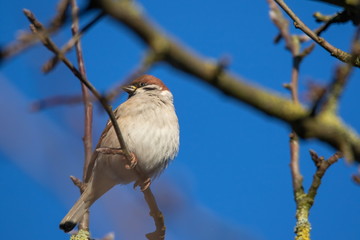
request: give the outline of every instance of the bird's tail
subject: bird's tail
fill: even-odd
[[[115,177],[113,172],[110,172],[114,169],[107,169],[114,165],[116,169],[122,170],[122,164],[119,168],[118,164],[119,160],[116,158],[110,158],[103,161],[100,165],[94,166],[94,170],[84,191],[78,200],[67,214],[60,223],[59,227],[66,232],[71,231],[79,222],[83,216],[88,210],[93,203],[100,197],[114,186],[122,181]],[[116,161],[112,164],[111,160]],[[129,171],[124,169],[123,171]],[[124,172],[126,174],[130,173]]]
[[[82,217],[86,212],[95,200],[91,193],[91,186],[87,186],[85,190],[82,194],[78,201],[77,201],[60,223],[59,227],[65,232],[69,232],[70,231],[78,224]]]

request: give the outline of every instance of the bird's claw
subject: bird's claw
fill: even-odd
[[[137,159],[134,153],[129,153],[131,154],[131,158],[128,165],[127,163],[125,166],[125,168],[129,170],[135,168],[135,167],[137,164]]]
[[[148,189],[151,184],[151,180],[152,179],[148,178],[147,179],[143,181],[141,180],[137,180],[134,184],[133,188],[135,189],[138,185],[140,187],[141,191],[146,191],[144,190]]]

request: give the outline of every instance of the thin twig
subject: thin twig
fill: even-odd
[[[310,240],[310,236],[311,226],[308,218],[310,209],[308,202],[308,195],[305,193],[303,185],[303,177],[300,171],[299,144],[299,139],[294,129],[293,129],[290,135],[290,166],[292,181],[294,198],[296,205],[296,213],[295,240]],[[314,44],[312,44],[300,52],[301,42],[298,36],[290,35],[288,28],[288,21],[283,16],[278,6],[274,2],[273,0],[268,0],[270,8],[272,12],[271,19],[280,30],[281,36],[285,41],[288,49],[292,55],[292,63],[291,79],[290,83],[284,85],[285,87],[290,90],[293,103],[299,105],[298,92],[299,68],[302,61],[312,50],[314,48]]]
[[[83,171],[83,184],[88,183],[84,180],[87,179],[86,174],[90,171],[88,170],[92,155],[92,126],[93,112],[93,108],[89,92],[84,83],[81,83],[82,97],[83,95],[84,111],[85,116],[84,123],[84,135],[83,139],[84,145],[85,157]],[[79,10],[77,5],[76,0],[71,0],[72,12],[72,22],[73,20],[72,29],[72,33],[74,37],[79,34],[79,21],[78,14]],[[75,46],[77,57],[78,64],[80,73],[84,76],[86,76],[86,72],[85,67],[80,40],[79,39],[75,41]],[[89,211],[87,211],[80,220],[79,225],[79,230],[83,230],[88,231],[89,229]],[[81,195],[85,188],[80,188]]]
[[[45,34],[41,32],[43,28],[42,24],[35,18],[31,11],[24,9],[24,13],[32,24],[30,26],[31,30],[39,36],[45,47],[46,47],[51,51],[59,57],[62,61],[73,73],[92,93],[99,101],[109,116],[112,126],[113,126],[119,142],[124,154],[130,165],[132,164],[133,154],[129,151],[123,138],[115,117],[111,107],[106,100],[87,79],[86,76],[82,75],[74,66],[63,54],[60,50],[49,37]],[[146,236],[151,240],[160,239],[164,239],[165,226],[164,225],[163,216],[158,207],[152,192],[150,188],[150,180],[142,170],[139,165],[136,165],[134,170],[137,175],[139,180],[134,184],[140,184],[141,190],[143,191],[145,199],[147,203],[150,208],[150,214],[153,218],[156,226],[156,231]]]
[[[37,112],[42,110],[56,106],[63,105],[78,104],[82,102],[83,100],[83,96],[79,95],[67,96],[61,95],[63,96],[54,96],[44,99],[36,101],[31,104],[31,111]]]
[[[338,116],[332,116],[329,122],[329,118],[325,119],[315,119],[309,116],[310,110],[300,104],[296,105],[290,100],[273,93],[262,88],[248,83],[246,80],[227,70],[218,75],[218,64],[212,60],[198,56],[193,52],[170,37],[150,20],[138,9],[134,5],[127,1],[100,0],[102,1],[96,1],[98,8],[102,10],[116,21],[122,23],[135,34],[147,45],[157,53],[160,53],[163,61],[169,64],[176,69],[195,77],[199,80],[214,87],[217,90],[227,95],[256,109],[260,112],[278,119],[284,122],[295,129],[299,137],[306,139],[311,138],[315,138],[326,143],[343,152],[347,152],[346,157],[348,161],[360,161],[360,139],[355,130],[347,126]]]
[[[65,22],[67,18],[67,11],[70,5],[70,0],[60,0],[60,1],[57,6],[57,9],[56,14],[50,22],[50,27],[53,28],[60,28]]]
[[[310,235],[311,225],[309,219],[310,210],[313,205],[317,192],[317,191],[321,184],[321,181],[328,168],[340,158],[342,157],[342,154],[336,153],[327,160],[326,161],[323,157],[319,157],[315,152],[311,150],[310,153],[312,159],[317,169],[313,177],[313,180],[307,194],[303,190],[296,193],[295,196],[295,200],[297,205],[297,209],[296,213],[297,223],[295,227],[295,231],[296,235],[295,240],[310,240]]]
[[[13,42],[10,43],[6,46],[0,49],[0,62],[8,58],[12,57],[37,43],[39,39],[37,35],[30,32],[24,32]],[[56,16],[55,14],[54,18],[50,22],[49,28],[44,29],[42,30],[48,34],[52,34],[56,32],[66,23],[67,15],[66,13],[70,2],[70,0],[60,0],[58,4]]]
[[[322,19],[321,20],[325,23],[313,32],[319,36],[331,26],[332,24],[337,23],[343,23],[349,20],[350,20],[346,11],[342,11],[344,12],[337,13],[331,16],[328,16],[326,17],[317,12],[317,13],[314,14],[314,17],[318,20]]]
[[[150,50],[149,53],[143,58],[141,62],[127,77],[114,87],[110,88],[104,95],[108,102],[112,102],[119,96],[122,91],[123,93],[122,87],[148,71],[157,61],[152,54]],[[79,95],[75,95],[71,96],[54,96],[34,102],[31,107],[31,111],[40,111],[49,108],[62,105],[78,104],[83,101],[83,97]],[[94,96],[90,96],[90,100],[93,102],[97,100]],[[57,58],[55,56],[53,59]]]
[[[295,27],[300,29],[301,30],[312,39],[326,50],[333,56],[346,63],[351,63],[353,66],[360,67],[360,57],[355,57],[350,54],[335,47],[325,40],[325,39],[320,37],[302,22],[298,16],[293,12],[283,0],[275,0],[278,4],[289,16],[294,22]]]
[[[316,173],[314,174],[312,183],[308,191],[307,195],[313,200],[314,200],[318,189],[321,184],[322,177],[323,177],[329,167],[336,162],[341,158],[344,156],[339,152],[336,153],[326,160],[325,161],[323,157],[318,157],[318,156],[315,151],[311,150],[310,149],[310,154],[313,161],[317,169]]]
[[[123,92],[122,87],[136,78],[142,75],[150,69],[154,65],[157,60],[153,57],[151,53],[148,53],[142,60],[140,64],[123,80],[119,81],[119,82],[115,87],[111,87],[110,90],[105,93],[104,96],[109,102],[113,101]],[[59,95],[61,96],[54,96],[34,102],[31,106],[31,111],[40,111],[49,108],[62,105],[78,104],[83,102],[83,97],[80,95],[65,96]],[[90,95],[90,100],[93,102],[97,100],[95,97]],[[53,59],[57,58],[55,56]]]
[[[43,43],[46,47],[60,58],[63,62],[73,73],[92,93],[97,98],[108,114],[112,123],[116,133],[121,146],[123,148],[125,157],[131,160],[131,155],[126,146],[125,142],[123,138],[120,130],[117,124],[117,122],[112,110],[111,106],[108,105],[106,100],[87,79],[85,75],[84,77],[76,68],[64,55],[61,51],[47,35],[42,32],[44,28],[41,23],[37,20],[31,11],[24,9],[24,13],[32,24],[30,26],[34,32],[38,34],[39,37]]]
[[[311,114],[314,116],[321,113],[325,114],[328,113],[332,114],[336,114],[338,109],[338,102],[340,98],[344,88],[348,81],[353,70],[353,66],[350,64],[343,64],[336,67],[331,84],[315,99],[312,109]],[[360,56],[360,27],[358,27],[353,39],[351,47],[351,52],[354,57]]]
[[[284,17],[282,13],[279,8],[274,1],[275,0],[267,0],[269,5],[270,11],[269,16],[270,14],[270,19],[273,21],[274,25],[278,28],[280,32],[277,38],[283,38],[285,41],[286,48],[294,55],[298,52],[298,49],[294,44],[293,38],[289,32],[289,23]]]
[[[101,12],[93,19],[83,27],[74,34],[73,35],[71,39],[63,46],[61,51],[64,54],[71,50],[71,49],[75,44],[75,43],[79,41],[79,40],[87,30],[88,30],[96,23],[106,15],[102,12]],[[55,56],[50,59],[43,65],[42,70],[43,72],[47,73],[54,69],[59,61],[59,59]]]
[[[294,194],[295,195],[298,193],[302,193],[303,191],[302,181],[303,183],[303,177],[300,171],[299,160],[299,140],[296,134],[297,133],[292,132],[290,135],[290,167],[292,178],[292,182]]]

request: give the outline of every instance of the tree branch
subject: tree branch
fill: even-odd
[[[104,94],[108,102],[114,101],[123,91],[122,86],[130,82],[140,76],[146,73],[157,61],[152,51],[149,51],[141,61],[139,65],[123,80],[118,83]],[[79,103],[83,102],[83,97],[79,95],[75,95],[65,96],[59,95],[61,96],[54,96],[44,99],[36,101],[32,104],[31,109],[33,111],[39,111],[44,109],[61,105],[79,104]],[[91,102],[96,101],[96,97],[90,96]],[[63,47],[62,52],[66,53]],[[56,60],[56,57],[51,58]]]
[[[326,50],[333,56],[337,58],[341,61],[347,63],[351,63],[353,66],[360,67],[360,57],[355,57],[350,54],[339,49],[335,47],[328,42],[323,38],[320,37],[302,22],[296,15],[287,5],[283,0],[275,0],[279,5],[289,16],[294,22],[295,27],[300,29],[301,30],[312,39]]]
[[[93,19],[82,28],[75,33],[77,34],[73,34],[73,37],[62,47],[62,51],[64,55],[66,53],[72,49],[74,45],[78,42],[85,32],[88,30],[96,23],[101,19],[103,18],[104,14],[102,13],[100,13]],[[42,70],[43,72],[47,73],[51,71],[56,66],[59,61],[59,59],[55,56],[54,56],[43,65]]]
[[[300,53],[301,41],[297,35],[291,35],[288,28],[288,21],[283,16],[278,6],[273,0],[268,0],[270,11],[270,18],[279,29],[280,31],[280,37],[284,39],[288,50],[291,52],[292,58],[292,63],[291,79],[290,83],[284,85],[291,93],[292,100],[295,104],[299,104],[298,93],[298,82],[300,65],[304,57],[310,53],[314,45],[310,45],[310,48],[304,50],[303,53]],[[300,170],[300,159],[299,155],[300,147],[298,136],[294,130],[294,128],[290,134],[290,167],[292,179],[293,191],[296,207],[296,224],[294,232],[296,233],[295,240],[310,240],[310,223],[308,220],[309,211],[304,211],[304,213],[300,215],[302,207],[300,199],[302,199],[302,196],[306,196],[303,185],[303,177]]]
[[[166,62],[178,69],[192,75],[213,86],[227,95],[247,104],[270,116],[274,117],[285,122],[294,129],[299,136],[303,138],[316,138],[326,143],[343,152],[349,161],[355,160],[360,162],[360,140],[358,134],[344,124],[338,116],[332,115],[319,115],[315,117],[310,117],[310,110],[285,98],[270,92],[246,83],[244,80],[225,70],[218,72],[218,65],[210,60],[200,58],[173,40],[166,36],[166,34],[156,27],[133,5],[127,1],[97,0],[97,6],[116,20],[123,23],[131,30],[146,44]]]
[[[36,34],[34,34],[31,32],[24,32],[13,42],[4,47],[0,49],[0,63],[5,60],[21,52],[37,43],[39,39]],[[48,34],[56,33],[65,23],[67,18],[67,10],[70,4],[70,0],[60,0],[58,4],[57,10],[56,14],[50,22],[49,28],[45,29],[42,30]]]
[[[24,13],[30,22],[31,22],[30,27],[33,32],[38,35],[44,46],[46,47],[56,55],[73,73],[91,92],[98,100],[101,104],[109,116],[112,126],[114,129],[124,155],[128,161],[130,166],[133,164],[134,156],[128,149],[122,135],[116,119],[111,107],[106,100],[87,79],[85,75],[84,75],[67,59],[59,48],[55,44],[46,34],[43,30],[45,30],[41,23],[37,20],[32,12],[24,8]],[[138,178],[136,184],[140,185],[142,191],[150,209],[150,214],[153,218],[155,223],[156,228],[155,232],[151,233],[147,235],[148,239],[153,240],[160,240],[164,239],[165,233],[165,229],[163,216],[158,207],[154,197],[150,188],[150,180],[142,170],[138,164],[132,169],[136,174]]]
[[[86,186],[87,173],[89,172],[89,167],[92,155],[92,126],[93,112],[93,108],[89,92],[84,83],[81,83],[81,87],[83,99],[85,116],[84,123],[84,135],[83,139],[84,145],[85,157],[83,171],[83,182]],[[76,0],[71,0],[72,12],[72,22],[73,20],[72,28],[72,32],[74,37],[79,35],[79,23],[78,14],[79,10],[77,5]],[[79,39],[74,42],[76,51],[79,70],[82,75],[86,77],[86,73],[84,61],[82,51],[81,43]],[[79,230],[89,231],[89,211],[87,211],[81,219],[79,223]],[[80,188],[81,195],[85,188]]]

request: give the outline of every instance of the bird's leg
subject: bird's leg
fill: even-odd
[[[96,149],[96,152],[104,154],[122,155],[123,154],[123,150],[120,148],[103,147],[102,147],[100,147]]]
[[[104,154],[120,155],[124,155],[124,151],[120,148],[101,147],[100,147],[96,149],[96,153],[97,152]],[[131,158],[128,164],[125,165],[125,168],[129,170],[134,168],[137,164],[137,159],[135,155],[136,154],[130,153],[131,157]]]

